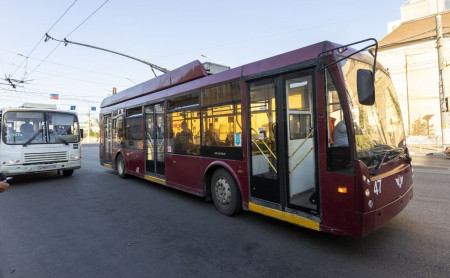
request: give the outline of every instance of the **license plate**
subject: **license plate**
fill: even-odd
[[[45,170],[52,169],[56,168],[56,165],[47,165],[45,166],[38,166],[38,170]]]

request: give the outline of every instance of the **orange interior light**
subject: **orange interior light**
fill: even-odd
[[[345,194],[349,191],[347,191],[347,187],[338,187],[338,192],[344,194]]]

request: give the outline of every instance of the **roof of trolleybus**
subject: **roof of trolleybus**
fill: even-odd
[[[144,102],[144,100],[139,98],[152,93],[152,99],[159,99],[207,86],[238,79],[242,77],[262,75],[277,69],[290,67],[305,63],[307,67],[309,62],[311,66],[316,65],[317,58],[320,53],[329,49],[340,47],[340,45],[329,41],[324,41],[315,44],[248,64],[241,66],[212,75],[208,75],[204,67],[199,61],[195,61],[176,69],[127,89],[121,92],[106,98],[101,102],[101,107],[105,113],[119,107],[113,107],[121,102],[120,108],[125,101],[127,106],[132,106]],[[350,54],[355,51],[351,49],[346,49],[344,54]],[[369,55],[357,55],[361,58]]]

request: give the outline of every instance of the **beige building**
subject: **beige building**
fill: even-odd
[[[441,113],[438,60],[436,19],[438,8],[441,12],[443,36],[442,42],[443,52],[442,59],[444,67],[442,74],[443,78],[443,95],[448,97],[450,90],[450,70],[446,67],[450,65],[450,0],[410,0],[401,6],[401,20],[388,23],[388,35],[379,42],[379,60],[388,70],[391,76],[399,98],[405,124],[405,130],[410,140],[414,143],[420,140],[424,143],[441,143],[444,134],[444,144],[450,144],[450,118],[447,113]]]

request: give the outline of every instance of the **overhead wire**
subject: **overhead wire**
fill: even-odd
[[[144,81],[137,81],[133,80],[129,77],[112,74],[92,70],[73,66],[54,62],[48,61],[44,61],[46,63],[56,65],[58,66],[70,68],[85,72],[94,73],[101,75],[117,78],[125,79],[135,84],[143,82]],[[15,52],[7,50],[2,50],[4,51],[13,54],[22,55]],[[44,60],[32,57],[27,57],[32,60],[42,61]],[[13,65],[11,61],[9,61],[5,64]],[[0,60],[1,64],[2,60]]]
[[[35,50],[45,37],[45,35],[42,36],[42,37],[29,53],[24,59],[20,65],[17,68],[12,75],[15,75],[16,73],[23,64],[28,58]],[[73,6],[78,0],[75,0],[69,7],[48,30],[47,33],[51,31],[53,28],[66,14]]]
[[[79,27],[80,27],[90,18],[107,3],[110,0],[107,0],[101,5],[93,12],[83,21],[69,33],[66,37],[66,38],[76,31]],[[29,77],[41,64],[45,62],[48,57],[60,46],[62,42],[59,42],[57,46],[39,63],[27,77]],[[45,35],[44,35],[45,37],[47,36]]]
[[[109,0],[106,0],[105,2],[92,13],[81,23],[66,36],[64,37],[66,38],[68,37],[74,32],[81,26],[91,17],[106,4]]]
[[[74,80],[83,82],[87,83],[103,85],[110,85],[110,82],[106,79],[104,79],[104,82],[98,82],[100,78],[96,78],[97,81],[87,80],[77,78],[76,79],[72,73],[70,76],[65,76],[60,74],[59,72],[57,73],[46,71],[38,70],[37,72],[51,76],[57,76],[62,78]],[[52,63],[57,65],[69,67],[82,71],[95,73],[99,74],[103,73],[92,71],[86,70],[79,68],[69,66],[55,63]],[[109,75],[113,77],[119,77],[136,84],[134,81],[128,78],[108,74],[104,74],[105,75]],[[129,85],[121,84],[117,84],[117,86],[127,87]],[[8,63],[3,63],[9,65],[14,65],[10,62]],[[46,63],[51,63],[51,62],[46,61]],[[35,59],[41,61],[43,61],[39,59]]]
[[[102,98],[97,98],[87,97],[79,98],[67,96],[65,96],[64,99],[65,100],[81,102],[96,102],[100,103],[102,100]],[[28,91],[27,90],[26,94],[32,96],[40,97],[45,97],[49,96],[48,92]],[[17,90],[6,88],[1,88],[0,91],[3,91],[7,93],[9,92],[13,92],[17,93]],[[5,94],[1,96],[4,97],[10,97],[17,98],[17,95],[13,95]]]

